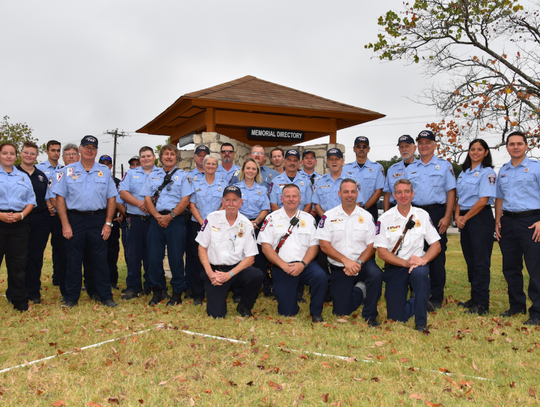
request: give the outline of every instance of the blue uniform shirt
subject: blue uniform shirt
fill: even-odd
[[[270,205],[267,190],[264,186],[254,182],[252,187],[250,189],[246,184],[244,180],[235,184],[234,185],[241,189],[243,202],[239,212],[251,220],[255,219],[263,210],[270,210]]]
[[[456,188],[456,181],[452,165],[446,160],[433,156],[431,160],[425,165],[422,160],[417,160],[408,166],[403,177],[412,183],[415,194],[412,203],[416,205],[446,204],[447,198],[447,192]]]
[[[88,211],[95,211],[107,208],[107,199],[117,196],[117,190],[115,184],[108,167],[95,162],[88,173],[80,162],[67,165],[58,172],[57,181],[53,187],[52,192],[65,198],[66,204],[68,210]]]
[[[496,193],[496,174],[492,167],[484,167],[480,164],[473,171],[470,167],[467,171],[462,171],[458,177],[456,191],[459,205],[461,210],[470,210],[480,198],[488,197],[489,199],[487,204],[493,204]]]
[[[240,167],[234,164],[232,166],[230,170],[228,171],[224,169],[222,164],[220,164],[216,172],[216,176],[222,177],[227,183],[231,183],[232,178],[236,171],[240,169]]]
[[[499,175],[496,182],[496,198],[503,199],[502,209],[507,211],[518,212],[540,209],[540,162],[529,158],[525,157],[523,161],[515,167],[512,165],[511,161],[503,165],[499,171]]]
[[[388,170],[383,190],[384,193],[391,193],[390,202],[392,204],[397,204],[393,196],[394,189],[394,185],[397,180],[403,178],[406,168],[405,164],[402,159],[401,161],[391,166]]]
[[[149,174],[147,174],[141,166],[129,170],[124,176],[118,187],[119,192],[123,191],[127,191],[136,199],[144,201],[144,196],[140,193],[144,185]],[[135,215],[146,216],[148,215],[137,207],[124,202],[128,213]],[[159,169],[158,167],[154,166],[150,173]]]
[[[157,202],[156,209],[158,212],[167,210],[172,211],[184,196],[190,196],[193,192],[193,188],[186,172],[182,170],[178,169],[172,177],[172,182],[167,185],[161,192]],[[167,173],[161,168],[156,167],[149,174],[143,187],[139,193],[143,196],[147,196],[152,197],[158,188],[163,184],[164,178]]]
[[[315,184],[322,176],[322,174],[320,174],[315,171],[311,174],[307,174],[303,168],[301,171],[300,169],[300,173],[304,175],[309,179],[313,189]],[[312,181],[313,178],[313,183]]]
[[[376,190],[384,188],[385,179],[384,174],[384,170],[381,164],[370,161],[368,158],[361,168],[356,161],[348,164],[344,168],[345,171],[353,174],[353,178],[359,183],[365,201],[361,202],[364,204],[372,197]]]
[[[338,194],[342,180],[348,178],[352,178],[351,174],[342,169],[341,174],[337,180],[334,180],[330,173],[324,175],[314,184],[313,196],[312,200],[313,204],[319,204],[323,210],[325,212],[340,205],[341,204],[341,200]],[[357,201],[357,203],[365,202],[361,191],[359,191]]]
[[[266,189],[268,191],[273,180],[280,174],[276,171],[265,166],[261,166],[263,167],[260,167],[260,172],[262,179],[262,184]],[[238,176],[241,170],[240,168],[240,170],[236,171],[233,177],[230,182],[230,185],[234,185],[238,183],[239,181]]]
[[[63,167],[59,164],[55,167],[51,164],[49,160],[47,160],[43,162],[36,165],[35,167],[44,173],[49,180],[55,175],[56,171],[61,169]]]
[[[222,179],[216,174],[212,184],[208,184],[205,176],[197,180],[192,182],[192,184],[194,191],[190,198],[190,202],[193,202],[199,211],[202,218],[206,219],[211,212],[218,211],[221,205],[224,189],[230,184]],[[190,220],[197,222],[193,215]]]
[[[203,171],[199,171],[197,167],[196,167],[187,173],[191,182],[199,180],[205,176]]]
[[[36,206],[36,199],[32,184],[28,175],[14,167],[11,173],[4,172],[4,168],[0,167],[0,210],[11,210],[15,212],[20,212],[29,204]]]
[[[282,190],[285,185],[293,183],[299,187],[301,195],[301,201],[299,206],[299,210],[303,210],[305,206],[312,203],[312,192],[310,179],[298,172],[292,182],[284,171],[283,173],[275,178],[270,187],[269,195],[270,203],[276,204],[281,208],[283,205],[281,200]]]

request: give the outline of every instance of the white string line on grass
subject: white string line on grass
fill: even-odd
[[[102,345],[154,330],[160,329],[171,329],[166,325],[161,324],[156,326],[156,328],[151,328],[120,337],[90,345],[77,349],[77,351],[102,346]],[[201,333],[184,330],[180,330],[178,331],[187,334],[220,340],[232,343],[236,343],[246,345],[251,345],[250,343],[240,340]],[[23,364],[0,370],[0,374],[14,369],[35,364],[47,360],[74,353],[76,351],[67,351],[60,354],[50,356],[36,360]],[[309,351],[302,351],[293,349],[281,348],[287,351],[295,353],[302,353],[325,357],[329,357],[342,360],[350,360],[351,357],[342,356]],[[449,376],[454,375],[454,373],[445,372],[430,370],[428,368],[427,372],[437,373],[442,375]],[[461,376],[487,381],[493,381],[493,379],[466,375]],[[354,359],[367,363],[375,363],[381,365],[383,363],[364,359]],[[260,344],[259,345],[270,349],[270,345]],[[420,370],[420,368],[414,368]]]

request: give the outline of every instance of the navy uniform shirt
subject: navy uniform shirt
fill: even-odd
[[[194,203],[201,215],[202,219],[205,219],[211,212],[218,211],[222,203],[223,191],[229,185],[226,181],[222,179],[216,174],[212,184],[208,184],[205,176],[195,181],[192,181],[192,185],[194,190],[190,197],[190,202]],[[190,220],[197,222],[197,221],[193,215]]]
[[[335,181],[330,173],[323,175],[316,183],[314,187],[312,202],[321,206],[324,212],[341,205],[341,199],[338,194],[342,180],[348,178],[352,178],[352,174],[342,169],[341,175]],[[361,189],[359,191],[356,203],[365,202]]]
[[[415,194],[412,201],[413,205],[418,205],[422,206],[436,204],[446,204],[447,198],[447,192],[456,188],[456,181],[452,165],[446,160],[433,156],[431,160],[425,165],[422,160],[417,160],[406,168],[404,178],[407,179],[412,183]]]
[[[383,190],[384,193],[391,193],[390,199],[390,203],[395,205],[396,202],[393,196],[394,189],[394,185],[397,180],[403,178],[405,171],[408,166],[406,166],[403,160],[392,165],[388,170]]]
[[[144,196],[140,193],[147,179],[148,175],[141,166],[134,168],[129,170],[124,176],[118,187],[119,192],[123,191],[127,191],[135,198],[139,200],[144,201]],[[130,204],[124,202],[128,213],[133,215],[146,216],[148,215],[137,207]],[[159,169],[155,165],[151,172]]]
[[[66,202],[66,206],[68,210],[88,211],[94,211],[106,209],[107,205],[107,199],[117,196],[117,190],[109,169],[107,166],[95,162],[88,173],[84,168],[80,161],[68,165],[58,171],[57,180],[52,189],[52,193],[63,197]]]
[[[384,188],[385,179],[384,174],[384,170],[381,164],[370,161],[368,158],[365,163],[361,168],[357,161],[347,164],[344,168],[345,171],[351,173],[352,171],[353,178],[360,186],[365,201],[361,202],[364,204],[372,197],[376,190]]]
[[[29,178],[32,184],[33,189],[35,194],[36,200],[37,205],[33,208],[32,213],[38,213],[49,212],[46,204],[45,199],[48,187],[48,179],[46,175],[35,166],[34,171],[30,176],[20,165],[16,165],[17,169],[26,174]]]
[[[156,205],[156,209],[158,212],[163,211],[172,211],[184,196],[190,196],[193,192],[193,188],[185,171],[178,169],[172,177],[171,182],[162,190]],[[167,173],[161,168],[156,168],[150,172],[140,193],[143,196],[147,196],[152,197],[156,191],[162,184]]]
[[[270,211],[270,204],[266,188],[258,183],[254,182],[252,187],[250,188],[246,185],[245,180],[243,180],[233,185],[237,186],[241,190],[243,202],[239,211],[250,220],[254,219],[259,215],[261,211],[266,210]]]
[[[487,205],[493,205],[496,194],[496,175],[494,170],[490,167],[483,167],[480,163],[474,170],[470,168],[466,171],[462,171],[458,177],[456,191],[460,208],[460,210],[470,210],[480,198],[488,197],[489,199]]]
[[[32,184],[28,175],[14,167],[11,173],[7,173],[0,165],[0,210],[11,210],[15,212],[20,212],[29,204],[36,206],[36,199]]]
[[[292,182],[285,172],[284,172],[276,177],[270,187],[269,195],[270,203],[277,204],[281,208],[283,205],[281,199],[282,191],[283,187],[291,183],[296,185],[299,187],[301,196],[300,211],[307,205],[312,203],[312,192],[310,179],[300,173],[296,173],[295,177]]]
[[[540,162],[529,158],[525,157],[523,161],[515,167],[512,165],[511,161],[503,165],[499,171],[499,175],[496,182],[496,198],[503,199],[502,209],[511,212],[520,212],[540,209]]]

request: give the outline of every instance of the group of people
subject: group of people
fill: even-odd
[[[176,305],[191,297],[194,305],[201,305],[206,297],[207,314],[215,318],[226,317],[226,297],[231,290],[240,315],[250,317],[261,287],[264,296],[276,296],[278,313],[287,316],[297,315],[306,285],[310,287],[310,313],[313,322],[321,322],[324,301],[331,299],[334,315],[349,315],[363,304],[362,316],[369,327],[379,327],[377,305],[384,281],[388,320],[406,321],[414,316],[416,331],[427,330],[427,313],[444,306],[446,233],[453,215],[461,233],[461,243],[471,286],[471,299],[460,303],[471,314],[486,315],[489,311],[490,264],[494,232],[500,243],[510,305],[503,317],[527,312],[522,270],[523,256],[530,276],[529,297],[533,304],[526,325],[540,325],[540,251],[540,163],[527,157],[527,138],[518,130],[507,136],[507,150],[512,159],[496,175],[487,143],[479,138],[472,141],[457,181],[451,163],[436,156],[435,134],[425,129],[414,139],[406,134],[397,140],[402,160],[390,168],[385,176],[382,166],[369,160],[370,140],[360,135],[354,142],[355,161],[345,165],[343,151],[334,147],[326,152],[327,175],[316,173],[316,152],[274,149],[269,153],[273,169],[266,166],[267,157],[264,147],[255,145],[241,167],[234,165],[234,146],[225,142],[221,147],[221,163],[204,145],[198,145],[194,153],[195,168],[189,172],[178,169],[179,152],[174,145],[164,145],[159,152],[160,167],[156,167],[154,149],[144,146],[130,162],[130,169],[121,181],[111,177],[112,158],[103,155],[96,163],[98,140],[92,136],[83,137],[79,147],[71,144],[63,147],[64,168],[59,165],[61,143],[51,140],[47,145],[48,160],[34,167],[38,147],[27,142],[21,151],[22,165],[14,167],[18,152],[12,143],[0,145],[0,250],[8,269],[8,298],[19,311],[28,310],[28,300],[40,303],[40,278],[44,250],[50,233],[53,250],[54,282],[61,290],[64,308],[77,305],[83,286],[92,298],[111,308],[117,305],[111,291],[116,287],[119,232],[111,238],[114,229],[121,229],[127,267],[126,287],[121,298],[126,301],[151,292],[150,305]],[[166,252],[170,268],[172,293],[168,291],[163,265]],[[384,213],[379,217],[377,203],[384,193]],[[375,253],[384,263],[382,270],[375,261]],[[495,218],[490,207],[495,204]]]

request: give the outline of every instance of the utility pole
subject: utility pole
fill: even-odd
[[[125,137],[130,135],[122,131],[118,133],[118,128],[113,131],[106,131],[104,134],[114,135],[114,141],[113,162],[113,177],[115,177],[116,170],[116,166],[117,146],[117,141],[118,137]]]

